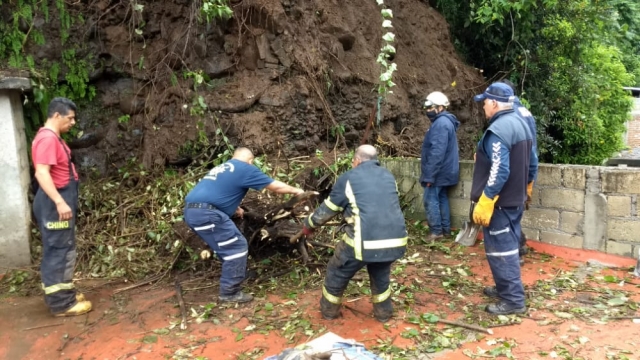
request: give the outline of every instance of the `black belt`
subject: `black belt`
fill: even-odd
[[[206,209],[211,210],[215,210],[216,208],[214,205],[206,203],[187,203],[186,207],[189,208]]]

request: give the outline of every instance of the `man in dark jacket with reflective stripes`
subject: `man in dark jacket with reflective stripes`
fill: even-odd
[[[342,213],[346,223],[344,227],[345,233],[336,247],[334,255],[327,265],[327,271],[320,303],[322,315],[326,319],[338,318],[343,293],[349,281],[362,267],[367,266],[370,279],[374,314],[377,320],[385,322],[392,316],[393,308],[390,297],[390,274],[392,262],[404,256],[408,237],[394,176],[378,163],[376,149],[370,145],[362,145],[357,149],[352,162],[353,169],[340,176],[333,187],[329,197],[304,221],[303,234],[310,235],[315,227],[321,226],[337,214]]]
[[[519,260],[519,243],[524,205],[536,175],[538,162],[533,146],[532,136],[525,121],[514,113],[513,106],[514,92],[508,85],[503,83],[494,83],[487,88],[484,93],[474,97],[474,101],[483,101],[484,114],[489,120],[489,126],[478,144],[471,191],[471,200],[477,203],[473,212],[473,221],[483,226],[485,249],[487,258],[495,283],[495,287],[486,287],[483,292],[487,296],[497,298],[498,302],[487,306],[486,311],[493,314],[503,315],[526,312],[524,288],[522,284]]]

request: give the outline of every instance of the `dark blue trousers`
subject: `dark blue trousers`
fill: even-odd
[[[233,295],[241,290],[241,285],[245,278],[248,252],[248,245],[245,238],[233,222],[228,215],[219,210],[215,209],[185,208],[184,213],[184,219],[187,225],[203,240],[213,249],[222,263],[222,272],[220,280],[220,295]]]
[[[342,296],[352,277],[361,269],[366,266],[370,279],[372,299],[374,308],[374,313],[383,318],[390,316],[393,311],[389,290],[391,266],[394,262],[364,262],[356,259],[353,248],[345,243],[344,241],[340,241],[337,245],[333,256],[329,261],[327,265],[327,271],[324,283],[323,294],[321,301],[321,309],[327,308],[333,306],[336,311],[339,307]],[[323,304],[324,300],[328,303]]]
[[[78,185],[77,181],[71,181],[67,186],[57,190],[72,210],[73,216],[69,221],[59,221],[59,215],[55,204],[40,187],[35,196],[33,206],[33,212],[39,227],[42,236],[43,256],[41,264],[41,280],[45,295],[45,302],[53,314],[60,313],[72,308],[76,303],[76,290],[72,280],[77,256],[76,249],[75,229],[78,197]]]
[[[497,291],[501,299],[511,305],[518,307],[525,307],[525,296],[521,276],[519,260],[519,252],[521,232],[521,221],[523,213],[523,207],[502,208],[496,207],[488,227],[483,228],[485,249],[487,258],[495,283]]]

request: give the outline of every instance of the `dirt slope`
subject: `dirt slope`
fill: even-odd
[[[234,145],[246,145],[258,152],[288,156],[311,154],[317,149],[332,149],[336,143],[352,148],[360,142],[376,98],[375,90],[379,69],[375,61],[380,48],[382,35],[380,9],[373,0],[314,0],[246,0],[232,2],[234,17],[229,22],[208,25],[198,22],[198,2],[182,0],[136,1],[144,6],[142,11],[135,10],[130,2],[95,0],[87,4],[68,4],[70,12],[84,15],[85,24],[77,24],[72,39],[92,63],[91,80],[98,92],[92,108],[84,108],[84,120],[78,125],[86,134],[97,133],[83,143],[95,146],[76,150],[77,162],[100,173],[108,172],[134,156],[151,166],[177,160],[185,154],[184,142],[202,140],[205,133],[212,144],[216,139],[216,129],[221,128]],[[454,50],[445,20],[430,5],[418,0],[390,0],[386,3],[393,10],[397,52],[396,88],[383,108],[384,119],[369,137],[369,143],[376,143],[389,154],[404,156],[418,155],[422,139],[429,122],[421,112],[421,102],[430,91],[443,91],[451,98],[452,110],[462,121],[459,137],[462,156],[468,158],[482,121],[481,110],[470,98],[484,86],[482,75],[459,59]],[[60,55],[55,41],[57,20],[36,25],[47,27],[47,44],[30,48],[37,62]],[[195,89],[192,75],[200,70],[210,78],[209,85],[202,84]],[[203,109],[198,103],[199,95],[209,108],[202,117],[191,114]],[[337,141],[334,130],[343,126],[345,142]],[[116,121],[123,113],[132,116],[128,121]]]

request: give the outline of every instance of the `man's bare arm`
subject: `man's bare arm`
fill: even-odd
[[[275,193],[282,194],[293,194],[295,195],[300,194],[304,192],[304,190],[294,187],[277,180],[274,180],[272,183],[267,186],[266,185],[266,189]]]

